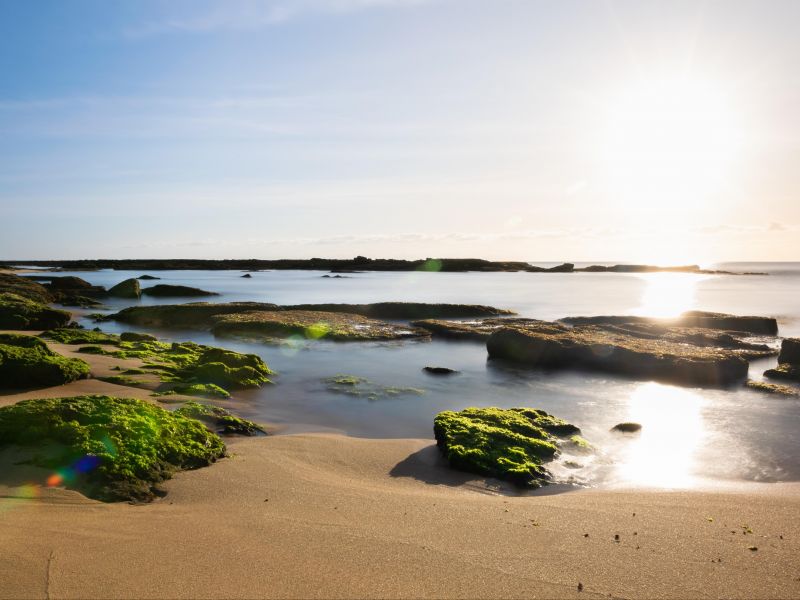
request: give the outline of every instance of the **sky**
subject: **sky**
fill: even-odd
[[[145,258],[475,257],[535,261],[616,261],[673,264],[752,260],[800,260],[800,36],[800,2],[545,0],[72,0],[0,1],[0,259]]]

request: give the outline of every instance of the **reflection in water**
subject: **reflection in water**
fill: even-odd
[[[616,475],[621,482],[637,485],[663,487],[690,487],[693,482],[696,454],[705,434],[701,410],[705,402],[702,396],[693,390],[662,385],[650,382],[637,387],[629,399],[628,420],[642,424],[642,431],[635,437],[624,436],[619,442],[619,454]]]
[[[639,276],[646,284],[642,294],[640,306],[634,310],[634,314],[645,316],[664,317],[674,317],[685,311],[692,309],[695,305],[695,296],[697,284],[710,276],[682,273],[647,273]]]

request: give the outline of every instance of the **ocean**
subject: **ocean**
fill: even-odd
[[[259,354],[276,373],[273,385],[234,394],[234,399],[218,402],[248,418],[278,426],[280,433],[319,431],[374,438],[432,438],[432,421],[437,412],[475,406],[527,406],[546,410],[579,426],[598,452],[587,456],[564,456],[552,469],[560,481],[584,485],[641,486],[679,489],[727,483],[797,481],[800,477],[800,400],[745,390],[704,389],[638,381],[594,373],[531,370],[488,362],[483,343],[433,340],[374,343],[295,342],[277,345],[215,338],[208,333],[193,331],[155,331],[159,337],[168,341],[191,340]],[[669,316],[693,309],[777,317],[781,336],[800,336],[800,263],[726,263],[712,268],[739,271],[763,271],[769,275],[707,275],[676,273],[621,274],[611,273],[472,273],[368,272],[327,279],[319,271],[277,271],[253,273],[248,280],[238,271],[152,271],[162,281],[142,282],[143,287],[157,283],[190,285],[221,293],[210,301],[256,301],[286,304],[294,303],[408,301],[483,304],[515,310],[520,316],[550,320],[566,316],[626,314]],[[371,394],[356,396],[334,389],[326,380],[341,373],[367,379]],[[100,271],[71,273],[97,285],[110,286],[145,272]],[[608,432],[613,424],[631,420],[643,424],[641,435],[631,438]],[[458,375],[441,379],[421,371],[426,364],[460,370]],[[777,361],[773,358],[751,362],[750,377],[756,380]],[[99,326],[108,332],[134,329],[106,321]],[[118,310],[136,301],[108,300],[109,309]],[[170,303],[174,300],[143,297],[142,304]],[[90,328],[97,324],[82,316],[81,323]]]

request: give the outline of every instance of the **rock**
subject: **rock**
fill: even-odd
[[[41,280],[47,280],[49,287],[53,290],[65,291],[82,290],[91,290],[95,288],[92,284],[78,277],[72,276],[49,276],[47,277],[42,277]]]
[[[436,337],[465,340],[486,341],[492,333],[504,327],[512,327],[544,331],[561,330],[566,329],[563,325],[534,319],[518,318],[490,318],[485,319],[466,321],[453,321],[434,319],[417,320],[409,323],[413,326],[427,330]]]
[[[155,297],[186,297],[209,296],[215,296],[220,294],[208,291],[192,287],[179,285],[159,284],[142,290],[142,294]]]
[[[239,314],[249,312],[277,310],[278,306],[273,304],[250,302],[216,303],[197,302],[188,304],[170,305],[140,306],[127,308],[105,318],[134,325],[164,328],[209,328],[213,323],[213,317],[229,314]]]
[[[126,342],[153,342],[158,341],[156,337],[150,334],[135,332],[124,332],[119,335],[121,341]]]
[[[53,297],[45,287],[29,278],[23,277],[8,273],[0,273],[0,294],[7,293],[14,294],[41,304],[47,304],[53,301]]]
[[[459,318],[464,318],[507,315],[513,315],[513,311],[506,310],[488,306],[459,304],[438,304],[403,302],[382,302],[370,304],[307,304],[291,305],[280,307],[287,310],[312,311],[319,311],[354,314],[372,318],[405,320],[410,319]]]
[[[56,328],[65,326],[70,320],[70,313],[52,308],[26,297],[11,293],[0,293],[0,329],[23,330],[36,330]]]
[[[64,344],[80,345],[87,344],[107,344],[118,345],[120,341],[120,336],[112,334],[105,333],[99,330],[88,330],[78,327],[70,327],[66,328],[59,328],[46,331],[39,336]]]
[[[749,389],[771,394],[795,397],[800,395],[800,391],[799,389],[788,386],[759,381],[748,380],[745,385]]]
[[[800,366],[800,338],[786,338],[782,341],[780,353],[778,359],[779,363],[787,363]]]
[[[211,331],[216,335],[241,335],[274,338],[285,338],[297,336],[307,339],[325,339],[340,341],[388,340],[429,336],[426,331],[376,320],[353,314],[297,310],[250,312],[216,317]]]
[[[176,410],[175,414],[198,420],[214,433],[225,435],[237,435],[254,436],[265,433],[264,429],[255,423],[235,416],[227,410],[217,406],[201,404],[196,402],[188,402],[183,406]]]
[[[434,432],[438,447],[453,468],[482,475],[508,480],[519,486],[538,487],[551,478],[544,464],[553,459],[559,452],[558,448],[563,439],[581,433],[578,428],[543,411],[527,408],[502,409],[498,408],[468,408],[459,412],[445,411],[438,414],[434,422]]]
[[[108,295],[121,298],[139,298],[142,292],[138,279],[132,278],[123,281],[109,289]]]
[[[246,273],[243,275],[241,275],[241,278],[252,278],[252,275],[250,273]]]
[[[159,280],[162,278],[145,274],[138,277],[139,280]]]
[[[690,311],[682,313],[678,318],[658,318],[634,316],[607,316],[585,317],[569,317],[558,320],[571,325],[615,325],[648,324],[676,327],[698,328],[750,333],[757,335],[777,336],[778,328],[776,319],[769,317],[745,316],[699,311]]]
[[[769,369],[764,372],[764,376],[773,379],[780,379],[790,381],[796,381],[800,382],[800,366],[796,366],[789,363],[779,363],[779,365],[773,369]]]
[[[624,422],[616,425],[609,430],[613,432],[624,433],[637,433],[641,431],[642,425],[638,423],[632,422]]]
[[[732,351],[694,346],[657,339],[644,339],[594,326],[583,326],[559,331],[545,332],[511,328],[500,329],[492,334],[487,341],[488,357],[505,359],[532,366],[556,369],[574,368],[595,370],[649,380],[658,380],[693,385],[724,386],[744,381],[747,377],[748,363]]]
[[[54,352],[41,340],[32,336],[12,334],[0,334],[0,388],[6,389],[27,388],[40,388],[61,385],[89,376],[89,365],[82,360],[66,358]],[[0,444],[3,439],[0,434]]]
[[[451,375],[460,373],[460,371],[445,367],[424,366],[423,371],[433,375]]]
[[[206,466],[225,456],[226,448],[221,439],[196,420],[140,400],[98,396],[77,396],[79,397],[25,400],[13,405],[0,408],[0,447],[15,445],[33,450],[32,463],[50,469],[59,469],[50,484],[68,486],[96,499],[105,501],[150,500],[155,496],[155,485],[169,478],[177,471]]]

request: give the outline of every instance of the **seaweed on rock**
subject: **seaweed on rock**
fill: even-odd
[[[221,439],[196,420],[140,400],[102,396],[80,396],[76,397],[27,400],[0,409],[0,447],[14,445],[34,450],[31,462],[54,471],[49,483],[74,488],[93,498],[105,501],[135,500],[144,501],[152,499],[157,493],[156,485],[180,470],[197,468],[209,465],[225,455],[225,446]]]
[[[67,358],[54,352],[41,340],[32,336],[12,334],[0,334],[0,388],[11,389],[19,388],[46,387],[60,385],[84,378],[89,375],[89,365],[82,360]]]
[[[194,402],[188,402],[174,412],[180,415],[197,420],[216,433],[224,435],[238,435],[253,436],[265,433],[264,429],[254,422],[236,416],[227,410],[220,407]]]
[[[493,408],[468,408],[458,412],[446,411],[437,414],[434,423],[434,433],[438,446],[453,468],[482,475],[504,479],[523,487],[538,487],[551,478],[544,464],[558,455],[560,443],[569,443],[569,438],[578,436],[580,429],[543,411],[527,408],[517,408],[505,409]]]
[[[70,320],[70,314],[65,311],[51,308],[42,303],[14,293],[0,292],[0,329],[23,330],[31,330],[57,328],[65,326]]]

